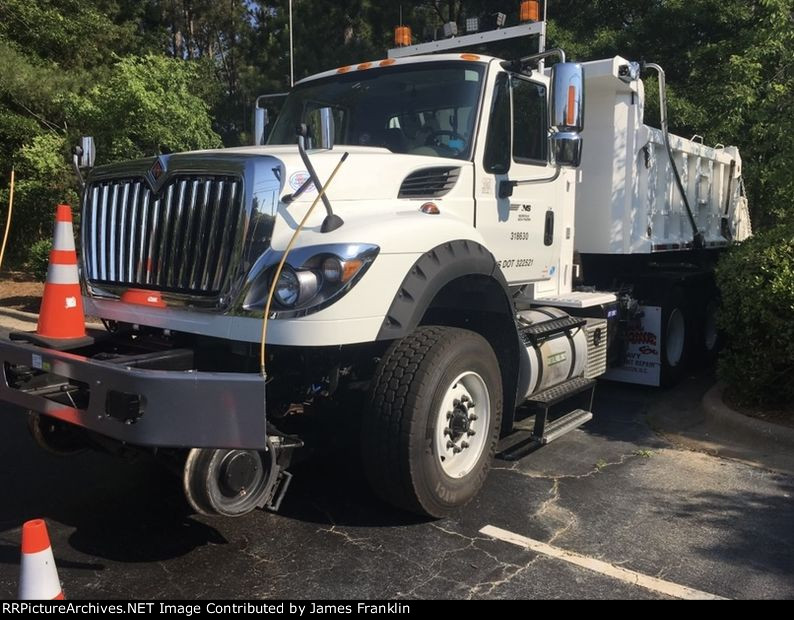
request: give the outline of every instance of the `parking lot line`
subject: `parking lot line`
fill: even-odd
[[[631,570],[616,566],[600,560],[562,549],[493,526],[487,525],[481,529],[480,533],[530,550],[602,574],[624,582],[642,587],[655,592],[686,600],[729,600],[719,596],[642,574]]]

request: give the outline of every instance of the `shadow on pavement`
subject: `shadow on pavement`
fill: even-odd
[[[764,572],[787,576],[794,575],[794,561],[792,551],[794,540],[791,536],[791,526],[794,521],[794,503],[790,500],[794,494],[794,485],[791,480],[780,476],[776,485],[783,495],[776,495],[747,491],[729,494],[705,491],[684,497],[672,497],[663,512],[679,520],[682,528],[702,529],[706,527],[723,533],[720,537],[703,542],[693,548],[702,556],[714,562],[729,563],[742,568],[753,567]]]
[[[16,464],[0,472],[0,485],[4,495],[0,510],[0,533],[18,529],[27,519],[40,518],[75,529],[68,537],[69,543],[75,550],[100,558],[125,562],[147,562],[164,560],[184,555],[200,545],[225,543],[223,536],[214,528],[195,519],[183,498],[178,480],[149,458],[128,463],[107,455],[90,452],[67,458],[54,457],[43,452],[27,434],[24,415],[5,416],[4,432],[0,441],[0,461]],[[19,547],[8,551],[0,546],[0,563],[19,563]],[[51,524],[51,539],[57,535]],[[5,533],[5,542],[12,538]]]

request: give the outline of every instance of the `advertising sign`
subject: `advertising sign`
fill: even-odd
[[[656,386],[660,385],[661,317],[661,308],[654,306],[639,306],[643,313],[639,328],[628,332],[627,337],[629,341],[625,364],[608,370],[603,378],[629,383]]]

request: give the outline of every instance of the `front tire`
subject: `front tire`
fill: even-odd
[[[424,326],[391,346],[380,363],[372,383],[368,408],[362,426],[362,450],[366,473],[375,492],[386,501],[402,509],[433,517],[443,517],[469,502],[479,491],[488,473],[498,439],[502,413],[502,385],[499,365],[493,350],[484,338],[474,332],[450,327]]]

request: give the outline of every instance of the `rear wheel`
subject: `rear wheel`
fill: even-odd
[[[673,287],[662,306],[660,354],[661,370],[661,385],[670,386],[681,380],[689,363],[690,352],[689,339],[690,341],[691,323],[687,302],[682,290],[678,287]]]
[[[719,300],[717,296],[713,296],[708,301],[706,305],[703,323],[702,344],[703,355],[706,362],[714,362],[721,347],[721,334],[718,326],[717,317],[719,309]]]
[[[401,508],[424,515],[442,517],[470,501],[479,491],[488,473],[500,429],[502,410],[502,388],[498,362],[492,349],[486,340],[474,332],[450,327],[421,327],[405,338],[393,344],[381,361],[372,385],[369,405],[362,427],[362,449],[367,475],[376,493],[389,502]]]

